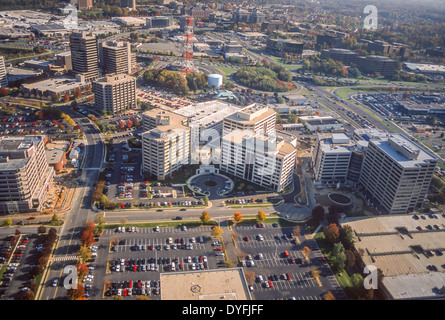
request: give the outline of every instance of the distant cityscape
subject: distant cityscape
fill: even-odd
[[[8,0],[0,14],[0,150],[0,300],[306,300],[441,300],[445,299],[445,82],[444,3],[392,2],[378,5],[378,29],[366,28],[363,1],[271,1],[77,0],[56,3],[39,0],[22,8]]]

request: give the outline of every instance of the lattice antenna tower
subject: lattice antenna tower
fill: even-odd
[[[186,75],[191,72],[195,71],[195,68],[193,60],[193,38],[194,34],[193,30],[194,18],[190,16],[186,16],[185,18],[184,41],[184,46],[182,66],[182,70],[185,74]]]

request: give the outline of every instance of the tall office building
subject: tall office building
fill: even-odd
[[[115,114],[136,107],[137,102],[136,97],[136,78],[130,76],[125,74],[118,75],[108,75],[93,82],[93,90],[95,98],[95,108],[99,111],[105,110],[108,114]]]
[[[121,41],[108,41],[99,43],[99,48],[100,64],[103,70],[103,74],[127,74],[131,73],[132,67],[132,62],[131,47],[130,43]]]
[[[312,157],[313,168],[314,170],[315,181],[321,183],[332,183],[345,182],[347,177],[349,165],[350,165],[351,155],[355,144],[344,134],[326,134],[322,135],[317,135],[316,144]]]
[[[78,9],[81,10],[88,10],[92,8],[93,6],[93,0],[78,0]]]
[[[125,8],[127,8],[131,10],[136,10],[136,0],[121,0],[120,3],[120,7]]]
[[[44,147],[45,136],[5,137],[0,138],[0,214],[19,213],[38,211],[43,209],[54,173],[54,169],[48,165]]]
[[[249,130],[256,133],[268,134],[272,134],[275,132],[276,116],[276,112],[269,107],[253,103],[237,112],[232,114],[224,119],[223,124],[223,136],[233,131],[238,130]]]
[[[5,65],[5,61],[3,56],[0,56],[0,87],[7,87],[8,83],[6,66]]]
[[[438,159],[428,151],[423,149],[415,143],[401,135],[396,134],[392,134],[385,138],[375,139],[370,139],[363,162],[359,181],[359,185],[363,186],[365,196],[379,211],[394,214],[402,214],[411,212],[423,203],[433,175]]]
[[[98,65],[99,61],[98,52],[98,48],[96,36],[91,33],[83,31],[82,32],[71,33],[70,40],[71,56],[73,72],[77,75],[83,78],[84,81],[92,81],[98,78]]]
[[[247,133],[240,130],[236,130],[226,135],[222,138],[221,151],[221,160],[220,169],[225,172],[278,192],[282,192],[292,181],[293,172],[296,162],[296,148],[290,143],[273,135],[267,135],[260,133]]]
[[[143,126],[144,130],[149,130],[142,134],[142,149],[143,153],[142,162],[142,169],[144,173],[149,174],[155,177],[159,180],[164,180],[183,165],[189,164],[190,152],[190,129],[188,125],[188,120],[186,117],[167,111],[160,109],[154,109],[143,113]]]

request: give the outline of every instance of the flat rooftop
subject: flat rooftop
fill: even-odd
[[[436,157],[408,139],[398,134],[392,134],[387,138],[377,139],[375,140],[371,139],[369,143],[372,143],[395,161],[400,165],[405,168],[418,166],[420,164],[425,163],[425,161],[437,161]]]
[[[232,269],[200,271],[194,271],[170,273],[161,273],[160,277],[161,283],[161,299],[164,300],[251,300],[251,298],[242,268],[232,268]]]
[[[193,104],[179,109],[173,112],[188,118],[191,124],[197,124],[204,127],[209,127],[240,110],[238,106],[225,102],[217,100]]]
[[[412,298],[422,298],[434,296],[433,288],[445,286],[445,255],[436,255],[437,250],[445,254],[445,218],[439,214],[437,219],[424,214],[425,219],[415,219],[413,215],[390,215],[386,216],[350,218],[341,222],[342,226],[349,225],[353,230],[356,237],[355,245],[358,250],[363,248],[364,254],[362,258],[365,265],[372,265],[382,270],[385,276],[383,282],[390,293],[395,299]],[[438,271],[428,271],[429,264],[437,267]],[[432,255],[427,252],[432,251]]]

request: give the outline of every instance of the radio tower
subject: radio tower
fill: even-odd
[[[190,16],[186,16],[185,19],[185,25],[184,34],[185,38],[184,45],[184,49],[182,59],[183,57],[182,66],[182,70],[184,74],[185,72],[185,76],[189,73],[195,71],[195,67],[193,61],[193,35],[194,37],[193,28],[193,23],[194,19]]]

